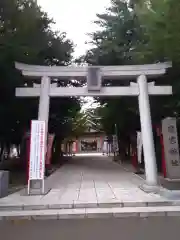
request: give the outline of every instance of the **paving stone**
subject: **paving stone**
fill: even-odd
[[[180,215],[180,206],[171,206],[167,207],[163,207],[165,212],[166,212],[166,215],[169,216],[175,216],[179,217]]]
[[[73,209],[59,210],[58,213],[58,219],[80,219],[85,218],[85,208],[83,209]]]
[[[99,182],[97,179],[95,182],[95,188],[98,189],[104,189],[109,188],[109,187],[108,183],[104,182]]]
[[[151,207],[152,206],[172,206],[173,204],[173,202],[169,201],[151,201],[146,204]]]
[[[46,210],[50,207],[47,205],[24,205],[23,208],[25,210]]]
[[[147,205],[147,203],[142,201],[123,201],[122,203],[123,207],[146,207]]]
[[[14,223],[14,224],[18,223],[16,224],[21,224],[25,222],[26,221],[30,221],[31,220],[31,216],[27,216],[19,215],[21,216],[16,215],[14,216],[9,216],[3,217],[3,220],[10,221]]]
[[[59,201],[61,197],[65,191],[65,189],[61,189],[60,191],[54,190],[53,190],[48,194],[41,199],[42,205],[43,203],[45,204],[54,203],[59,202]]]
[[[134,212],[132,208],[130,211],[125,211],[123,207],[122,209],[113,209],[113,215],[115,218],[119,218],[134,217],[139,217],[140,216],[139,212],[135,211]]]
[[[74,204],[74,208],[94,208],[98,206],[98,205],[97,201],[93,202],[87,202],[75,201]]]
[[[166,213],[162,211],[161,213],[161,211],[159,212],[160,211],[154,212],[149,212],[148,209],[146,211],[148,212],[140,212],[140,217],[145,217],[143,218],[150,217],[163,217],[167,214]]]
[[[55,204],[50,204],[49,207],[49,209],[69,209],[73,208],[73,204],[63,204],[53,203]]]
[[[18,223],[20,224],[27,220],[38,220],[59,219],[81,219],[86,217],[87,218],[110,218],[114,217],[116,218],[139,217],[145,218],[150,217],[156,217],[175,216],[180,217],[180,207],[142,207],[136,208],[126,207],[124,208],[104,208],[72,209],[50,210],[39,210],[29,211],[1,212],[0,215],[0,220],[12,221],[14,223]]]
[[[37,215],[31,216],[32,220],[58,220],[59,218],[58,214],[51,214],[53,215],[49,214],[46,214],[42,215]]]
[[[25,204],[37,204],[42,200],[43,196],[38,195],[37,197],[37,195],[31,196],[25,196],[20,193],[23,191],[18,192],[19,194],[19,196],[16,196],[14,199],[14,200],[19,201]]]
[[[172,217],[180,217],[180,211],[170,211],[165,213],[167,214],[165,215]]]
[[[6,218],[5,219],[9,221],[24,220],[29,220],[34,219],[32,220],[49,219],[57,219],[57,211],[51,210],[34,210],[32,211],[28,211],[4,212],[0,214],[1,218],[2,216]]]
[[[180,201],[169,201],[171,202],[171,206],[180,206]]]
[[[93,189],[94,187],[94,182],[92,181],[85,181],[83,180],[81,185],[80,186],[81,189]]]
[[[0,211],[12,211],[23,210],[23,205],[0,205]]]
[[[130,207],[126,207],[126,208],[117,209],[113,209],[113,213],[115,217],[142,217],[144,218],[149,217],[166,216],[166,211],[170,210],[169,209],[168,207],[140,207],[134,208]]]
[[[123,203],[122,203],[118,201],[113,201],[115,202],[98,202],[98,207],[101,208],[115,208],[118,207],[116,208],[123,207]]]
[[[109,187],[105,189],[96,189],[97,198],[98,202],[113,202],[114,200],[118,200],[117,199]]]
[[[92,209],[88,208],[87,210],[86,208],[86,217],[89,218],[111,218],[113,217],[113,213],[112,209],[108,208],[98,208]]]
[[[96,193],[94,188],[90,189],[81,189],[79,193],[78,199],[76,199],[80,202],[85,202],[83,203],[89,202],[89,203],[93,202],[97,202],[97,200]]]
[[[77,190],[72,189],[68,189],[68,191],[67,191],[63,194],[62,195],[60,199],[59,198],[59,203],[61,204],[68,203],[72,203],[73,205],[73,201],[77,200],[79,195],[79,191]]]
[[[81,184],[80,183],[76,184],[70,184],[72,183],[68,184],[67,184],[66,188],[68,189],[79,190],[81,186]],[[74,181],[76,181],[75,179]]]

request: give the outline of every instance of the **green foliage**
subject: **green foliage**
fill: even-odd
[[[28,86],[32,86],[32,81],[21,76],[19,72],[15,70],[14,63],[16,61],[31,64],[54,65],[68,65],[71,61],[73,49],[73,44],[70,40],[66,38],[66,34],[52,31],[51,26],[53,24],[53,20],[48,18],[47,14],[41,10],[36,1],[28,0],[1,0],[0,3],[0,111],[1,115],[0,122],[0,140],[7,142],[20,142],[23,134],[29,127],[31,119],[37,119],[38,109],[38,99],[19,99],[15,97],[15,87],[24,86],[25,82]],[[50,132],[61,132],[63,136],[69,131],[69,126],[66,121],[67,118],[72,118],[79,109],[80,107],[78,99],[70,98],[72,99],[54,99],[51,101],[50,118]],[[59,82],[57,78],[56,80],[58,84],[63,85],[71,84],[71,82]],[[63,132],[64,129],[67,131]]]
[[[154,0],[146,1],[138,0],[140,1],[135,1],[134,8],[140,22],[143,32],[144,37],[147,43],[140,47],[141,52],[138,54],[142,57],[142,61],[161,61],[170,60],[178,64],[180,60],[180,48],[179,44],[180,38],[180,28],[179,24],[180,18],[179,14],[180,8],[180,2],[177,0]]]
[[[82,135],[86,132],[88,132],[88,129],[91,128],[95,130],[100,131],[102,130],[101,121],[99,112],[99,108],[95,109],[91,108],[93,109],[88,109],[84,111],[81,111],[77,112],[76,116],[72,119],[72,131],[70,136],[73,137],[78,137]]]
[[[101,28],[99,31],[90,34],[92,38],[92,42],[96,48],[91,49],[86,55],[85,60],[93,64],[109,65],[109,64],[113,65],[117,65],[128,64],[133,63],[132,54],[135,44],[138,40],[141,34],[136,17],[131,10],[126,2],[117,0],[112,2],[112,6],[107,9],[106,13],[102,14],[98,14],[97,16],[99,20],[94,22]]]
[[[180,110],[180,90],[179,81],[180,73],[179,69],[180,53],[180,24],[179,26],[180,18],[179,12],[180,8],[180,2],[177,0],[133,0],[129,1],[117,0],[112,0],[110,8],[103,14],[97,15],[98,19],[96,22],[101,29],[91,34],[93,46],[95,47],[88,51],[86,55],[83,59],[90,64],[97,65],[123,65],[153,63],[167,61],[173,61],[173,67],[166,76],[156,80],[159,85],[164,84],[173,86],[174,95],[169,97],[154,97],[151,99],[151,106],[153,123],[160,123],[161,119],[167,116],[179,116]],[[137,101],[132,98],[124,98],[105,99],[99,99],[102,106],[105,104],[101,111],[102,123],[106,132],[110,133],[114,132],[115,123],[122,135],[136,130],[140,128],[139,115],[139,111]],[[130,84],[127,81],[115,82],[110,79],[103,84],[105,85],[114,86]]]
[[[180,24],[179,26],[180,17],[179,13],[180,9],[180,2],[176,0],[157,0],[143,1],[141,0],[135,1],[131,0],[134,2],[134,9],[135,13],[138,18],[140,25],[142,29],[144,42],[141,42],[138,47],[135,55],[137,60],[141,63],[147,63],[167,61],[172,61],[173,65],[172,69],[168,73],[165,78],[162,78],[157,82],[161,84],[172,85],[173,87],[173,96],[167,97],[163,97],[159,98],[155,97],[151,100],[152,106],[153,120],[156,121],[160,120],[162,117],[171,116],[175,116],[179,119],[180,107],[179,109],[180,97],[180,82],[179,84],[180,72],[179,68],[180,60],[180,44],[179,46],[180,38]]]
[[[134,55],[135,50],[140,43],[142,39],[142,34],[141,29],[139,25],[138,20],[132,8],[128,4],[127,2],[115,0],[110,2],[112,2],[111,7],[107,9],[106,13],[99,15],[97,15],[98,19],[96,22],[100,28],[100,30],[96,32],[91,34],[92,40],[93,45],[94,43],[94,48],[87,52],[86,56],[84,58],[89,64],[98,65],[120,65],[135,64],[136,62]],[[128,132],[133,129],[140,127],[136,120],[138,116],[137,102],[132,98],[131,99],[125,98],[114,98],[112,99],[103,98],[98,99],[103,107],[99,109],[99,114],[101,117],[101,121],[107,134],[111,134],[115,132],[115,123],[120,131],[123,131],[128,128]],[[123,85],[127,83],[123,81],[121,82],[112,81],[110,79],[103,84],[113,86]],[[134,124],[132,124],[131,119],[135,119]],[[133,127],[127,127],[129,123]]]
[[[87,120],[87,116],[83,113],[82,112],[78,112],[74,118],[72,120],[72,132],[71,136],[74,137],[78,137],[80,136],[85,132],[87,128],[86,124]]]

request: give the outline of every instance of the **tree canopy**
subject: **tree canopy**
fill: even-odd
[[[95,22],[99,27],[100,30],[90,33],[93,45],[93,48],[87,51],[86,55],[81,58],[89,64],[96,65],[121,65],[142,64],[169,61],[173,61],[173,66],[166,75],[160,78],[156,79],[158,85],[173,85],[173,96],[154,97],[150,98],[153,124],[159,124],[164,117],[171,116],[179,117],[179,105],[180,101],[179,82],[180,73],[178,65],[180,60],[179,33],[179,16],[180,2],[175,0],[133,0],[129,1],[121,0],[111,0],[111,4],[103,14],[97,14],[97,19]],[[103,98],[99,99],[102,106],[100,113],[102,117],[102,123],[106,132],[111,134],[115,132],[114,126],[116,125],[121,136],[126,137],[124,136],[140,128],[139,111],[136,98],[120,97],[111,99]],[[113,86],[130,84],[124,81],[114,82],[110,79],[103,83]]]
[[[97,20],[94,22],[100,27],[98,31],[89,33],[92,39],[93,47],[83,56],[76,62],[85,62],[92,65],[124,65],[154,63],[166,61],[172,61],[173,66],[166,75],[160,78],[156,79],[158,85],[169,84],[173,86],[173,91],[174,95],[169,97],[154,97],[151,99],[152,117],[154,124],[159,123],[163,117],[170,116],[175,116],[179,119],[180,107],[180,88],[179,83],[180,72],[179,68],[180,58],[180,48],[179,44],[180,34],[180,14],[179,16],[180,2],[177,0],[132,0],[128,1],[122,0],[112,0],[109,8],[102,14],[97,14]],[[14,62],[17,61],[30,64],[55,65],[69,65],[72,61],[72,55],[74,48],[72,41],[66,37],[66,33],[54,32],[51,27],[53,20],[37,5],[36,1],[30,0],[0,0],[0,6],[0,111],[1,115],[0,124],[0,139],[1,143],[20,142],[23,134],[29,127],[29,120],[37,118],[38,106],[38,99],[19,99],[15,97],[15,87],[27,85],[32,86],[33,82],[21,76],[19,72],[14,69]],[[124,97],[110,99],[106,98],[96,99],[101,103],[101,107],[96,110],[101,118],[101,122],[105,130],[109,134],[114,133],[116,125],[120,135],[125,138],[130,133],[140,128],[137,99]],[[49,127],[50,132],[56,133],[57,139],[62,139],[72,132],[75,122],[77,123],[81,118],[77,113],[80,109],[80,102],[78,98],[63,98],[51,100]],[[83,83],[76,81],[61,81],[57,78],[52,80],[60,86],[68,86],[73,85],[78,86]],[[110,86],[128,85],[127,81],[120,82],[109,79],[102,84]]]
[[[27,85],[28,86],[32,86],[33,82],[30,80],[24,77],[17,71],[15,69],[14,63],[17,61],[29,64],[54,65],[67,65],[71,63],[72,59],[72,54],[74,50],[73,42],[67,38],[65,33],[56,32],[52,30],[53,20],[49,18],[47,14],[37,5],[36,1],[30,0],[1,0],[0,3],[0,116],[0,139],[1,145],[6,144],[15,143],[19,144],[25,131],[29,129],[30,121],[32,119],[37,119],[38,109],[38,99],[15,98],[15,87]],[[75,98],[60,98],[51,100],[49,130],[59,135],[63,138],[69,131],[68,119],[74,116],[80,108],[79,100]],[[65,85],[74,84],[70,81],[59,81],[59,79],[53,79],[60,85]]]

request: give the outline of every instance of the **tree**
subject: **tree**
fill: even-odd
[[[92,40],[93,45],[94,43],[94,48],[87,52],[83,59],[90,64],[95,65],[120,65],[135,64],[136,62],[134,55],[135,50],[137,46],[137,43],[141,42],[142,38],[141,39],[142,34],[138,19],[134,13],[133,9],[129,6],[127,2],[123,1],[113,0],[110,7],[106,11],[106,13],[97,15],[98,19],[96,22],[101,29],[91,34]],[[107,134],[115,134],[115,125],[118,127],[119,138],[121,142],[120,146],[122,147],[127,140],[127,136],[133,131],[139,128],[139,115],[136,101],[132,100],[132,98],[119,98],[121,97],[112,99],[104,98],[98,99],[102,106],[104,106],[99,109],[99,113],[101,117],[101,122]],[[122,81],[120,82],[109,79],[102,84],[108,86],[115,86],[126,85],[128,81]],[[134,124],[132,124],[131,119],[135,119]]]
[[[179,83],[178,79],[180,75],[179,68],[176,67],[179,60],[179,25],[177,24],[179,17],[178,10],[180,5],[177,1],[169,0],[158,0],[144,1],[138,0],[126,1],[112,0],[110,7],[105,14],[97,15],[99,20],[95,22],[101,27],[100,30],[93,33],[91,35],[94,46],[86,55],[83,59],[90,64],[97,65],[125,65],[136,64],[155,63],[168,60],[173,61],[173,68],[169,70],[167,75],[156,80],[161,85],[172,85],[176,94],[172,97],[154,97],[151,99],[151,105],[153,124],[160,124],[162,118],[168,116],[178,116],[179,112]],[[114,125],[117,125],[123,142],[126,138],[126,136],[140,129],[138,102],[128,98],[118,98],[111,100],[105,98],[100,100],[101,104],[106,106],[102,112],[103,115],[102,120],[105,131],[109,133],[114,131]],[[110,86],[120,86],[128,84],[124,81],[118,82],[114,82],[109,79],[102,84]],[[171,13],[174,13],[173,18]],[[132,124],[132,119],[135,120]]]
[[[1,151],[4,145],[10,145],[11,143],[15,143],[19,144],[21,142],[24,132],[29,129],[31,119],[37,119],[38,107],[38,99],[19,99],[15,97],[15,87],[27,85],[28,86],[32,86],[33,82],[21,76],[19,72],[15,70],[14,63],[16,61],[23,62],[29,64],[54,65],[67,65],[71,62],[73,49],[73,44],[70,40],[66,38],[66,34],[52,31],[50,26],[53,24],[53,20],[48,18],[47,14],[41,10],[35,1],[29,0],[0,0],[0,25],[1,29],[0,36],[0,109],[1,116],[0,123],[0,137]],[[74,98],[69,99],[53,99],[51,103],[49,127],[50,131],[56,133],[63,132],[64,128],[65,120],[72,117],[80,107],[78,99]],[[73,84],[71,81],[61,82],[57,79],[54,80],[60,85],[66,86]],[[63,136],[68,133],[67,131],[62,134]]]
[[[131,0],[131,5],[133,5],[135,13],[140,22],[143,33],[143,38],[146,40],[143,45],[140,45],[140,50],[139,54],[141,55],[143,61],[165,61],[169,60],[175,63],[179,63],[180,57],[180,46],[179,48],[180,33],[179,35],[180,28],[178,23],[180,19],[179,13],[180,7],[180,2],[176,0],[150,0],[146,1],[138,0]]]
[[[179,109],[180,97],[180,85],[179,81],[180,73],[179,67],[180,59],[180,48],[179,44],[180,36],[180,28],[178,23],[180,20],[179,12],[180,6],[180,2],[176,0],[152,0],[148,1],[136,0],[132,0],[131,3],[133,5],[135,13],[140,23],[142,29],[144,41],[143,41],[137,46],[135,55],[137,60],[141,63],[150,63],[164,61],[172,61],[172,68],[165,77],[161,79],[160,84],[173,85],[173,96],[167,97],[161,97],[161,99],[153,98],[152,103],[153,113],[153,117],[154,121],[158,121],[164,117],[169,116],[174,116],[179,118],[180,108]]]
[[[90,34],[92,39],[92,43],[95,47],[88,51],[84,59],[89,63],[94,64],[109,65],[109,64],[113,65],[132,64],[134,61],[132,57],[132,53],[136,44],[140,39],[141,34],[141,30],[139,27],[137,18],[134,14],[132,10],[129,6],[127,2],[123,1],[116,0],[112,0],[111,5],[106,11],[106,13],[102,14],[97,14],[98,20],[94,22],[100,27],[100,30]]]
[[[80,110],[72,120],[72,130],[71,135],[68,136],[71,138],[75,138],[80,136],[84,134],[88,130],[91,125],[92,129],[93,127],[97,130],[102,130],[100,114],[99,113],[99,108],[91,108],[84,110],[85,111]]]

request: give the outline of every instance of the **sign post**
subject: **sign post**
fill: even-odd
[[[176,119],[174,118],[167,118],[162,121],[162,130],[164,146],[165,160],[166,164],[167,178],[171,180],[175,180],[180,179],[180,168],[179,149],[177,133]]]
[[[36,184],[39,180],[41,183],[41,194],[44,194],[45,191],[44,186],[44,182],[45,162],[45,153],[46,149],[45,138],[45,121],[33,120],[31,123],[31,130],[30,149],[29,169],[28,188],[28,195],[30,195],[31,186],[31,182],[34,181]],[[35,183],[35,185],[32,185],[36,188]]]

